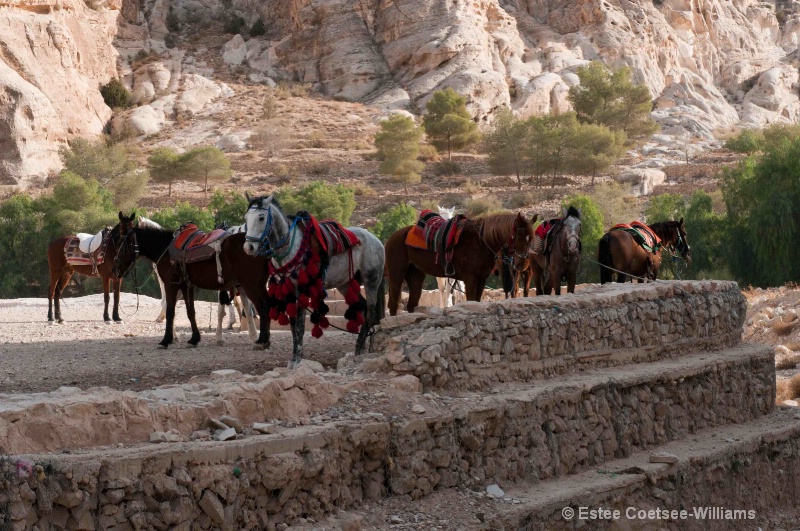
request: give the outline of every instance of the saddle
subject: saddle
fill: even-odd
[[[410,247],[431,251],[437,253],[437,263],[439,254],[445,254],[445,271],[449,276],[456,273],[449,268],[452,261],[453,249],[458,242],[466,222],[466,216],[460,214],[448,220],[437,213],[430,210],[423,210],[417,222],[408,233],[405,242]]]
[[[656,253],[660,250],[662,244],[660,239],[650,227],[638,221],[634,221],[629,224],[617,224],[610,229],[611,231],[618,230],[622,230],[629,233],[639,245],[649,252]]]
[[[563,218],[552,218],[554,219],[547,220],[543,222],[536,228],[535,233],[536,235],[544,240],[544,244],[542,254],[549,254],[556,237],[563,228]]]
[[[221,266],[219,260],[219,255],[222,241],[231,234],[223,229],[215,229],[209,233],[201,231],[192,223],[185,223],[174,233],[172,241],[169,246],[170,259],[173,264],[178,263],[182,265],[203,261],[216,257],[218,265],[218,272],[221,276]]]
[[[79,233],[67,239],[64,247],[65,257],[68,264],[82,266],[92,266],[92,270],[93,274],[97,274],[97,266],[104,263],[105,256],[110,239],[109,237],[111,229],[107,227],[96,234]]]
[[[351,231],[345,228],[337,221],[329,220],[318,222],[315,217],[309,215],[309,223],[323,251],[327,254],[329,258],[348,251],[361,243],[357,236]]]

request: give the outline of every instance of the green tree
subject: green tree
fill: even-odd
[[[430,141],[440,152],[447,151],[448,155],[448,160],[452,160],[452,150],[458,150],[476,142],[479,138],[476,125],[466,108],[466,99],[451,88],[446,89],[434,92],[426,106],[427,112],[423,120],[423,126]]]
[[[370,230],[374,234],[385,244],[389,237],[399,230],[416,222],[418,213],[415,208],[405,203],[400,203],[389,210],[379,215],[375,224]]]
[[[145,190],[149,175],[135,160],[135,152],[127,145],[120,143],[110,145],[103,141],[94,142],[79,138],[72,141],[68,148],[63,148],[60,153],[63,161],[65,170],[86,179],[95,179],[102,187],[112,191],[114,202],[118,209],[127,211],[135,206]]]
[[[230,161],[223,151],[213,146],[208,146],[189,150],[180,157],[181,165],[185,170],[189,178],[203,182],[203,187],[204,195],[207,196],[208,192],[208,181],[224,181],[231,177],[232,173],[230,165]]]
[[[604,125],[614,131],[625,132],[628,145],[632,145],[640,142],[657,131],[659,126],[649,117],[652,110],[652,98],[646,85],[632,83],[630,68],[624,67],[610,71],[600,62],[594,61],[585,66],[578,68],[576,72],[581,83],[570,88],[569,99],[579,121],[583,123]]]
[[[215,191],[210,202],[209,207],[213,213],[217,224],[226,222],[231,226],[241,225],[244,221],[244,216],[248,208],[248,204],[247,200],[243,194],[237,192],[231,191],[226,194],[219,191]]]
[[[150,155],[147,160],[151,178],[157,182],[164,182],[168,183],[168,197],[171,197],[172,186],[174,181],[184,172],[182,157],[174,150],[170,148],[156,148]]]
[[[408,193],[408,184],[419,182],[421,178],[420,173],[424,168],[424,164],[418,160],[420,142],[422,138],[423,132],[414,122],[411,118],[399,114],[380,122],[381,131],[376,134],[375,143],[377,149],[384,157],[379,167],[381,173],[392,175],[395,180],[404,184],[406,193]]]
[[[596,176],[610,168],[625,153],[626,134],[622,131],[613,131],[604,125],[596,124],[581,124],[574,135],[574,145],[573,156],[570,162],[571,174],[588,174],[592,176],[591,184],[594,185]]]
[[[338,221],[344,225],[348,225],[356,204],[354,190],[340,184],[334,185],[321,181],[315,181],[298,190],[283,188],[275,192],[275,196],[278,200],[286,214],[293,214],[304,209],[321,220],[330,219]]]
[[[100,93],[106,104],[113,109],[122,109],[126,108],[130,105],[131,95],[125,86],[116,78],[112,78],[108,83],[100,86]]]
[[[572,205],[581,212],[581,231],[582,263],[579,273],[579,282],[599,282],[599,274],[596,267],[590,267],[591,261],[596,260],[598,244],[604,233],[603,220],[603,215],[598,206],[588,195],[576,194],[565,197],[560,205],[565,209]]]
[[[103,187],[95,179],[86,179],[81,176],[68,171],[62,171],[56,181],[52,195],[42,203],[49,220],[54,220],[61,235],[78,232],[96,232],[108,225],[115,225],[118,220],[112,193]]]
[[[723,195],[726,204],[729,228],[726,247],[729,251],[729,265],[734,276],[741,282],[764,287],[780,285],[789,281],[796,281],[800,273],[800,248],[796,243],[800,234],[800,137],[776,144],[766,144],[762,153],[748,157],[737,166],[724,172],[722,185]]]
[[[744,129],[736,136],[727,140],[724,145],[725,148],[739,153],[751,154],[759,151],[764,143],[764,139],[763,135],[760,131],[756,131],[749,129]]]
[[[163,208],[150,214],[151,219],[165,228],[172,230],[176,229],[185,223],[190,222],[194,223],[199,229],[207,232],[211,231],[215,226],[215,219],[210,209],[196,206],[186,202],[177,202],[174,207]]]
[[[526,158],[528,158],[530,171],[536,178],[537,184],[541,186],[541,177],[547,174],[552,175],[551,186],[554,187],[557,176],[570,171],[575,151],[575,136],[578,124],[574,113],[570,112],[558,115],[534,116],[528,119],[526,124],[528,129]]]
[[[522,190],[522,175],[527,172],[528,165],[526,156],[528,135],[528,127],[525,121],[516,118],[509,109],[504,109],[499,112],[491,130],[483,139],[485,152],[489,155],[488,163],[493,175],[516,175],[518,190]]]
[[[11,298],[37,296],[41,297],[46,293],[48,280],[47,249],[49,241],[60,235],[48,223],[40,201],[34,199],[26,194],[17,194],[0,204],[0,246],[3,250],[3,260],[0,260],[0,298]]]

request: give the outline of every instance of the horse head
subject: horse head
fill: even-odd
[[[562,237],[566,244],[566,249],[562,249],[565,256],[565,260],[568,260],[575,256],[579,255],[581,251],[581,210],[571,206],[566,210],[562,219],[563,221]]]
[[[438,210],[441,217],[445,219],[452,219],[455,215],[455,206],[448,209],[437,205]]]
[[[288,243],[289,227],[287,219],[273,195],[251,198],[247,195],[249,203],[245,218],[245,230],[246,236],[244,246],[245,254],[252,256],[271,256],[275,251]]]
[[[519,212],[513,224],[512,242],[511,247],[513,250],[513,268],[517,271],[524,271],[528,266],[528,259],[531,245],[533,241],[534,233],[533,223]]]
[[[119,221],[119,241],[115,236],[114,232],[111,233],[111,239],[115,248],[115,252],[112,267],[112,273],[115,277],[120,278],[124,276],[133,266],[138,256],[138,248],[136,236],[134,229],[135,212],[132,212],[130,216],[125,216],[121,211],[118,213]]]
[[[688,242],[684,221],[684,218],[681,218],[678,223],[677,232],[677,242],[675,245],[676,250],[680,253],[681,256],[690,266],[691,262],[690,246]]]
[[[650,225],[651,229],[657,234],[662,241],[662,245],[672,252],[677,252],[689,264],[691,264],[691,250],[688,241],[684,221],[682,217],[680,220],[655,223]]]

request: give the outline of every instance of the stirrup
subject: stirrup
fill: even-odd
[[[445,276],[449,277],[455,275],[455,269],[452,263],[450,262],[449,262],[445,264],[445,266],[444,270]]]

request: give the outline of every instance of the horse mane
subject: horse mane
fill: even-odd
[[[251,198],[248,204],[248,210],[255,205],[259,208],[263,208],[263,202],[271,196],[271,204],[275,206],[282,211],[283,211],[281,206],[276,197],[273,194],[269,196],[260,196]]]
[[[140,216],[139,219],[138,227],[144,229],[163,230],[163,227],[159,224],[152,220],[143,216]]]
[[[518,215],[515,213],[508,213],[506,214],[500,214],[490,215],[474,219],[477,228],[483,239],[495,252],[509,242],[510,234]]]
[[[581,219],[580,212],[579,210],[574,207],[574,206],[570,205],[568,208],[567,212],[565,217],[573,217],[579,220]]]
[[[680,222],[672,220],[673,221],[666,221],[653,223],[648,225],[658,236],[661,240],[669,239],[672,235],[672,231],[675,230],[675,234],[679,236],[680,234]]]

